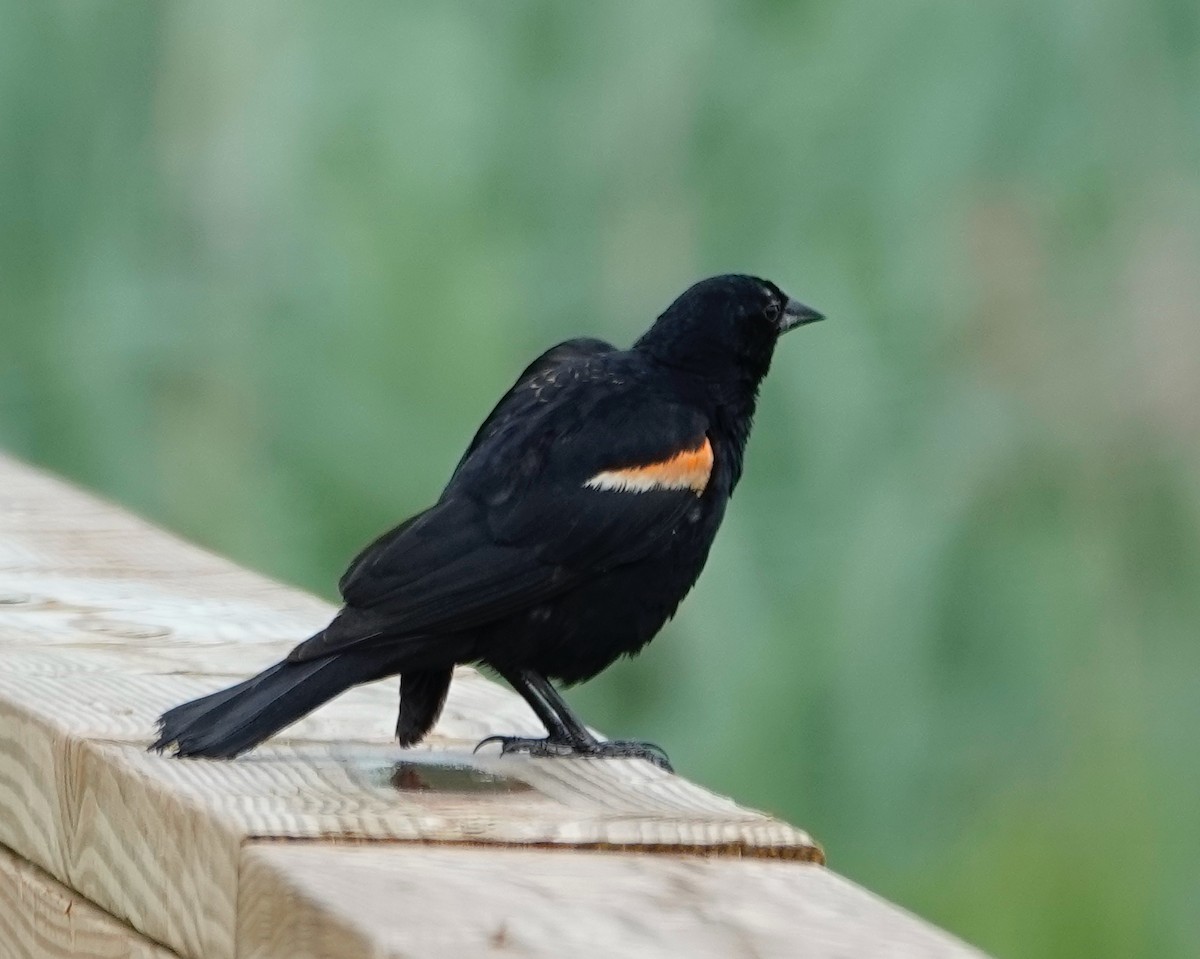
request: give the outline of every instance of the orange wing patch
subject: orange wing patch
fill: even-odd
[[[640,466],[600,472],[585,482],[584,487],[602,490],[633,492],[644,492],[654,490],[677,490],[690,489],[698,496],[704,492],[711,475],[714,457],[710,442],[706,437],[697,449],[683,451],[669,459]]]

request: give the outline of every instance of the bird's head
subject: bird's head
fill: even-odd
[[[649,353],[662,363],[687,370],[714,381],[736,380],[755,388],[768,371],[778,337],[789,330],[824,318],[821,314],[786,295],[772,282],[747,275],[729,274],[703,280],[695,284],[676,299],[634,347]]]

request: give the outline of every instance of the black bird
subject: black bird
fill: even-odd
[[[160,717],[156,750],[175,744],[177,755],[229,758],[252,747],[351,686],[396,674],[401,676],[397,739],[402,746],[416,744],[432,729],[444,703],[456,663],[491,666],[524,697],[548,731],[547,739],[492,737],[506,753],[644,758],[669,770],[665,753],[649,743],[596,740],[563,701],[551,680],[567,685],[592,678],[622,655],[636,654],[670,618],[699,575],[739,477],[758,393],[780,334],[823,317],[763,279],[729,274],[701,281],[682,294],[628,351],[597,340],[570,340],[547,351],[528,367],[482,425],[436,503],[374,541],[355,558],[338,584],[345,604],[328,626],[293,649],[286,659],[243,683],[173,708]]]

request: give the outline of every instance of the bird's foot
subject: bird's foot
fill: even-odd
[[[496,743],[500,744],[501,755],[513,753],[523,753],[533,757],[571,756],[578,752],[577,748],[570,743],[556,741],[545,738],[525,738],[494,735],[481,740],[474,748],[475,753],[485,746]]]
[[[656,744],[646,742],[617,740],[618,741],[597,741],[582,748],[579,752],[583,755],[598,758],[636,758],[645,760],[667,772],[674,773],[673,768],[665,751]]]
[[[491,736],[478,743],[474,751],[493,743],[500,743],[502,755],[513,753],[523,753],[533,757],[629,758],[643,759],[668,772],[674,771],[664,750],[655,744],[635,741],[618,741],[564,742],[543,738],[530,738]]]

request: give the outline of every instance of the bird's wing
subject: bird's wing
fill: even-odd
[[[360,555],[339,585],[347,605],[342,620],[296,649],[292,658],[306,659],[378,640],[467,629],[535,606],[608,569],[641,559],[665,548],[674,531],[705,490],[715,466],[705,416],[681,403],[566,377],[567,383],[544,384],[542,397],[528,397],[467,457],[439,503],[380,539]]]
[[[527,366],[479,427],[455,468],[452,477],[457,476],[463,465],[479,446],[510,420],[527,412],[527,394],[537,386],[535,382],[540,375],[569,363],[617,351],[615,346],[597,338],[580,337],[564,341],[545,351]],[[339,581],[339,592],[344,595],[348,584],[356,579],[361,564],[377,556],[405,531],[409,525],[420,519],[425,514],[418,514],[400,525],[384,533],[361,550],[353,559]]]
[[[465,462],[481,443],[490,438],[512,414],[514,408],[519,409],[522,405],[520,401],[521,395],[535,388],[535,382],[541,375],[569,363],[616,351],[616,347],[605,341],[594,338],[575,338],[557,344],[544,352],[528,365],[479,427],[455,469],[455,475]]]

